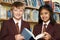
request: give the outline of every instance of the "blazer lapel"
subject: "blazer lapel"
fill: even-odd
[[[21,33],[24,27],[24,23],[22,19],[21,24],[21,32],[19,33]]]
[[[47,27],[47,31],[49,31],[51,29],[52,25],[49,23]]]
[[[51,23],[50,22],[47,28],[47,32],[50,34],[53,34],[53,27]]]
[[[14,33],[17,34],[18,34],[18,32],[16,28],[15,23],[13,19],[11,19],[11,23],[12,21],[11,25]]]

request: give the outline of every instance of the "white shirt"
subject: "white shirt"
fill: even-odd
[[[19,29],[20,31],[21,27],[21,20],[17,21],[16,20],[14,17],[13,19],[16,25],[16,23],[18,23]]]
[[[49,21],[45,22],[47,23],[43,22],[42,27],[42,31],[40,32],[43,32],[44,24],[48,24],[46,26],[47,29],[49,22],[50,24],[50,19]]]
[[[46,25],[46,29],[47,27],[50,22],[50,20],[45,23],[44,21],[42,26],[43,28],[44,24],[48,24]]]

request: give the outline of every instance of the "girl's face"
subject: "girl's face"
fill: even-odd
[[[40,16],[43,21],[46,22],[49,20],[50,20],[50,12],[46,9],[42,9],[40,13]]]

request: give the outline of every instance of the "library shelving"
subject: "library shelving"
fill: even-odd
[[[24,15],[24,17],[26,16],[28,17],[27,14],[29,14],[30,17],[30,20],[29,19],[27,20],[26,18],[26,21],[28,21],[29,20],[29,22],[35,22],[34,19],[32,19],[33,16],[34,15],[34,13],[32,12],[37,11],[35,14],[39,15],[37,13],[39,12],[37,11],[40,5],[40,2],[38,0],[24,0],[25,4],[28,4],[25,6],[26,8],[25,9],[29,9],[31,14],[28,13],[27,14],[25,13],[26,15]],[[0,0],[0,5],[1,5],[2,9],[1,11],[3,10],[4,7],[5,11],[8,11],[9,9],[5,8],[4,6],[7,6],[10,7],[10,5],[15,1],[18,1],[18,0],[15,0],[13,1],[13,0]],[[4,13],[2,11],[1,16],[5,14],[5,16],[7,16],[6,12]],[[2,18],[0,18],[0,19],[6,20],[8,17],[4,18],[2,17]],[[37,16],[35,15],[34,17]],[[37,19],[35,19],[36,21]],[[26,1],[27,1],[27,2]],[[38,3],[39,3],[39,4]],[[37,6],[38,6],[38,7]],[[7,10],[6,9],[7,9]],[[25,18],[24,18],[25,19]],[[33,20],[33,21],[32,21]],[[37,21],[36,22],[37,22]]]
[[[46,1],[45,2],[43,0],[22,0],[22,2],[24,2],[26,6],[25,6],[26,8],[25,8],[25,12],[23,18],[24,20],[28,22],[38,22],[38,10],[41,5],[44,5],[46,3],[46,4],[50,4],[51,6],[52,2],[51,1]],[[5,13],[1,12],[1,15],[5,14],[6,17],[4,18],[0,16],[1,18],[0,18],[1,21],[3,19],[3,20],[7,20],[8,19],[8,16],[11,17],[11,15],[9,15],[10,14],[10,11],[8,12],[9,14],[6,14],[7,11],[10,9],[10,5],[14,2],[16,1],[19,1],[19,0],[0,0],[0,7],[2,6],[2,10],[5,9],[5,11],[4,11]],[[56,12],[56,10],[55,10],[55,6],[57,3],[53,3],[53,5],[54,7],[53,8],[55,11],[56,12],[55,15],[56,13],[60,13],[60,12],[59,12],[58,11]],[[60,7],[59,7],[59,10],[60,10]],[[26,12],[27,10],[28,12]],[[58,9],[57,7],[56,7]],[[0,9],[1,10],[1,8]],[[21,1],[21,0],[20,1]],[[6,12],[5,11],[6,11]],[[8,15],[8,16],[7,15]],[[60,20],[59,20],[60,21]]]

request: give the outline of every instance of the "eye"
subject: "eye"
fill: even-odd
[[[43,15],[43,13],[40,13],[40,15]]]
[[[46,11],[45,14],[48,14]]]
[[[18,10],[13,10],[16,11]]]

